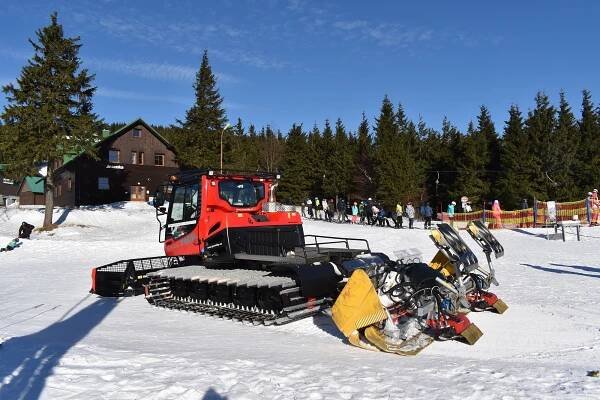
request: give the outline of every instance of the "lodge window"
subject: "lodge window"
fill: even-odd
[[[155,166],[164,166],[164,154],[161,154],[155,153]]]
[[[101,190],[109,190],[109,181],[108,177],[98,177],[98,189]]]
[[[137,152],[133,151],[131,153],[131,164],[137,164]]]
[[[58,197],[62,196],[62,184],[59,184],[57,187],[57,195]]]
[[[144,165],[144,152],[139,152],[139,163],[140,165]]]
[[[72,190],[72,179],[70,178],[68,178],[67,183],[67,190],[70,191]]]
[[[136,138],[140,138],[142,136],[142,132],[141,129],[133,129],[132,134],[132,136]]]
[[[119,163],[120,154],[119,150],[115,149],[110,149],[109,152],[109,156],[108,158],[110,163]]]

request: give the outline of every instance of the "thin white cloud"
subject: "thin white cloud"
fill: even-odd
[[[434,36],[434,30],[420,27],[407,27],[401,24],[389,23],[375,23],[363,20],[341,20],[333,23],[332,25],[345,39],[352,40],[360,39],[373,41],[382,46],[393,47],[407,47],[413,44],[432,40]]]
[[[128,100],[154,102],[166,102],[187,105],[191,105],[193,101],[193,98],[180,96],[161,96],[142,93],[140,92],[128,91],[103,87],[99,87],[96,92],[96,96],[106,98]]]
[[[287,65],[276,58],[253,52],[239,47],[239,42],[256,34],[256,30],[247,31],[238,27],[219,22],[207,23],[183,21],[171,22],[165,22],[155,19],[149,20],[138,16],[133,24],[130,19],[88,11],[73,13],[75,21],[88,27],[93,27],[111,35],[126,40],[139,43],[145,43],[155,46],[172,49],[182,53],[201,54],[207,46],[199,46],[198,43],[209,43],[226,39],[231,41],[226,50],[211,50],[212,55],[219,53],[220,58],[230,63],[241,64],[263,69],[277,69]],[[223,75],[223,81],[231,77]]]
[[[194,81],[199,67],[194,67],[183,65],[165,63],[145,62],[141,62],[113,59],[86,58],[85,63],[92,72],[95,70],[112,72],[149,79],[172,81],[181,81],[190,82]],[[231,75],[220,73],[215,73],[218,82],[233,83],[239,82],[239,80]]]
[[[16,60],[22,60],[24,61],[30,58],[33,54],[33,49],[29,52],[24,52],[26,51],[12,49],[12,48],[11,48],[4,47],[0,48],[0,57],[4,58],[8,58]]]
[[[289,64],[263,55],[242,50],[237,50],[225,51],[217,49],[209,49],[209,55],[213,55],[220,59],[230,63],[238,63],[262,69],[280,69],[285,67]],[[196,48],[195,52],[200,52],[200,49]]]
[[[182,96],[161,96],[132,91],[122,90],[104,87],[99,87],[96,92],[97,96],[111,99],[128,100],[143,102],[165,102],[189,106],[193,104],[194,100],[192,96],[188,97]],[[228,110],[234,110],[243,109],[245,105],[238,103],[224,101],[223,107]]]

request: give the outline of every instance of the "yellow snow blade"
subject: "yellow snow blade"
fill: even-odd
[[[508,308],[507,304],[505,303],[500,299],[498,299],[492,306],[496,311],[499,314],[503,314]]]
[[[350,337],[354,331],[384,320],[387,318],[387,314],[379,299],[374,287],[365,271],[359,269],[354,271],[332,308],[332,316],[335,323],[338,328],[346,337]]]
[[[371,326],[366,328],[364,333],[367,340],[381,350],[385,352],[393,353],[406,356],[415,355],[429,345],[434,341],[433,337],[422,332],[406,340],[394,340],[385,336],[381,330],[374,326]]]
[[[360,348],[367,350],[374,351],[378,352],[379,350],[377,347],[365,341],[361,334],[360,334],[358,330],[354,330],[348,337],[349,342],[353,345]]]
[[[437,270],[441,273],[446,277],[454,275],[454,267],[450,261],[442,251],[438,251],[434,257],[429,264],[432,269]]]
[[[468,344],[471,345],[475,344],[483,334],[482,332],[475,324],[471,323],[460,335],[461,336],[465,339]]]

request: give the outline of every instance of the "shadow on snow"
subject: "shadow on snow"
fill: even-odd
[[[538,270],[560,274],[565,274],[576,275],[595,278],[600,278],[600,268],[597,268],[585,266],[570,265],[556,264],[551,263],[550,265],[559,267],[563,267],[582,270],[583,271],[592,272],[596,272],[599,274],[591,274],[569,270],[556,268],[546,267],[531,264],[521,263],[521,265],[529,267]]]
[[[25,336],[11,338],[2,344],[0,348],[0,379],[0,399],[26,400],[39,398],[48,377],[52,375],[54,367],[58,365],[62,357],[81,340],[113,310],[118,303],[118,299],[110,298],[102,298],[95,301],[73,314],[69,315],[78,305],[87,299],[88,295],[66,313],[56,322],[42,330]]]

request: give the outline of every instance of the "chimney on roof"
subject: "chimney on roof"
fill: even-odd
[[[102,138],[104,139],[110,136],[111,134],[110,130],[106,129],[103,129],[102,132]]]

